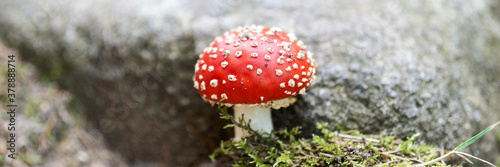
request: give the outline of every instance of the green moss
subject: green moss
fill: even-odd
[[[26,116],[30,118],[36,116],[35,113],[36,115],[35,111],[35,107],[39,107],[39,105],[36,105],[32,103],[27,103],[25,106],[25,112]]]
[[[213,161],[228,159],[233,166],[331,166],[409,166],[414,165],[420,162],[425,162],[438,157],[439,155],[438,147],[427,145],[418,145],[413,142],[420,134],[416,134],[404,140],[398,139],[392,136],[371,136],[369,137],[358,132],[352,132],[349,134],[342,133],[326,129],[327,123],[317,124],[317,129],[321,131],[321,134],[313,134],[311,138],[303,138],[297,139],[295,136],[301,133],[301,127],[296,127],[290,130],[286,129],[270,134],[260,134],[252,129],[242,120],[235,121],[233,117],[227,113],[226,108],[221,108],[221,118],[230,120],[234,123],[225,127],[232,127],[237,126],[248,131],[250,135],[241,141],[230,140],[221,142],[220,147],[214,151],[210,157]],[[440,162],[436,162],[432,166],[447,166]]]
[[[39,164],[43,162],[43,159],[41,155],[33,154],[20,154],[21,159],[22,161],[31,165],[34,165]]]

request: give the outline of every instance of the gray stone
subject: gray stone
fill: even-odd
[[[209,152],[232,133],[220,129],[224,123],[217,118],[216,110],[203,102],[192,86],[192,76],[197,55],[217,36],[237,26],[255,24],[274,26],[296,34],[314,54],[318,68],[318,78],[307,92],[292,107],[274,112],[276,127],[304,126],[304,137],[314,133],[314,122],[329,122],[332,129],[339,126],[368,133],[392,134],[402,138],[421,132],[420,140],[450,149],[499,119],[500,75],[500,31],[497,1],[440,1],[430,0],[418,2],[392,1],[271,1],[163,1],[79,1],[57,0],[42,2],[32,0],[0,1],[0,37],[10,46],[19,50],[26,60],[36,65],[46,79],[58,81],[65,89],[70,90],[85,107],[85,112],[89,122],[100,129],[110,146],[133,162],[142,161],[160,161],[167,165],[192,165],[206,160]],[[472,146],[473,154],[492,160],[499,154],[493,135],[487,135],[484,140]]]

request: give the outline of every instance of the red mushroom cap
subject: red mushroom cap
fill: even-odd
[[[236,104],[261,105],[259,106],[278,108],[281,106],[287,106],[296,100],[288,100],[287,104],[277,104],[276,101],[288,98],[298,94],[303,94],[314,79],[316,67],[312,58],[312,54],[306,51],[306,46],[293,35],[283,32],[278,28],[267,28],[260,26],[239,27],[219,37],[204,50],[195,66],[194,86],[203,98],[213,104],[218,102],[223,99],[222,103],[229,106]]]

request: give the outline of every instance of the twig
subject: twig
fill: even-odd
[[[442,155],[442,156],[427,162],[416,165],[417,167],[420,166],[425,166],[430,165],[439,161],[453,154],[455,152],[453,151],[452,151],[444,155]]]
[[[354,133],[356,130],[349,130],[345,131],[341,132],[341,133],[346,134]]]
[[[386,152],[385,153],[391,154],[396,153],[402,151],[402,149],[397,149],[399,150],[395,150]]]
[[[444,147],[441,147],[440,150],[440,154],[441,156],[444,155],[444,150],[445,152]],[[446,165],[445,161],[442,159],[441,162]]]
[[[338,158],[333,155],[321,152],[318,154],[325,156],[325,157],[334,158]]]
[[[342,138],[347,138],[357,140],[362,141],[363,139],[367,141],[375,142],[379,143],[380,141],[376,139],[361,137],[351,135],[343,134],[341,134],[341,133],[337,135]]]
[[[388,152],[381,152],[381,154],[386,156],[388,157],[392,157],[408,162],[412,160],[403,157],[387,153]]]
[[[496,167],[497,167],[497,166],[487,161],[482,159],[466,153],[457,151],[453,151],[458,155],[459,154],[464,155],[469,157],[480,161],[491,166]]]
[[[473,162],[471,161],[466,157],[460,154],[455,154],[458,156],[470,163],[473,164]]]
[[[454,154],[465,156],[478,160],[484,163],[494,167],[498,167],[497,166],[487,161],[474,156],[463,152],[455,151],[451,151],[446,154],[442,156],[427,162],[416,165],[417,167],[420,166],[425,166],[430,165],[436,162],[440,161],[445,158]]]
[[[395,160],[391,160],[393,161],[386,162],[378,165],[383,166],[386,164],[389,165],[389,164],[399,162]]]
[[[424,163],[424,162],[418,159],[410,159],[414,162],[420,163]]]

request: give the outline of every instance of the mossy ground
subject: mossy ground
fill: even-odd
[[[420,135],[416,134],[405,140],[399,139],[393,136],[363,135],[357,131],[347,131],[343,132],[333,131],[325,128],[327,123],[317,124],[317,128],[321,131],[321,134],[313,134],[311,138],[295,138],[296,135],[301,133],[299,126],[290,130],[285,129],[271,134],[261,134],[251,129],[248,124],[241,119],[237,121],[232,118],[227,112],[225,108],[221,108],[221,118],[232,120],[233,124],[228,125],[227,127],[238,126],[249,131],[249,136],[239,141],[230,140],[221,142],[220,147],[214,151],[210,158],[219,166],[223,166],[231,164],[233,166],[350,166],[411,166],[432,160],[438,157],[442,154],[439,147],[424,144],[419,146],[412,141]],[[440,161],[431,165],[433,166],[446,166],[448,165]]]

